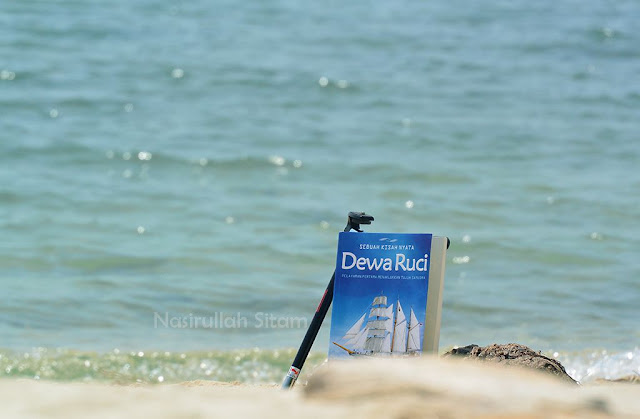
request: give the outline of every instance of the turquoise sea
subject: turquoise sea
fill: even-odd
[[[0,4],[0,287],[0,376],[69,380],[168,382],[200,378],[257,382],[280,381],[306,331],[302,319],[310,319],[334,268],[338,232],[345,226],[347,211],[366,211],[377,218],[367,232],[429,232],[449,237],[440,349],[457,345],[519,342],[558,358],[578,380],[640,374],[640,138],[640,4],[636,1],[475,1],[366,3],[273,1],[269,2],[116,0],[108,2],[3,0]],[[315,343],[309,369],[324,359],[328,345],[328,321]],[[217,318],[216,327],[176,327],[195,318]],[[175,319],[167,328],[157,319]]]

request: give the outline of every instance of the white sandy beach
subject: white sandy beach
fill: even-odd
[[[0,380],[0,418],[102,418],[125,417],[182,418],[235,417],[309,417],[338,418],[380,417],[403,418],[415,417],[442,418],[621,418],[640,417],[640,385],[611,383],[576,386],[538,372],[458,360],[424,359],[411,361],[396,360],[388,361],[333,363],[330,368],[322,367],[315,371],[303,371],[302,381],[292,391],[284,392],[276,386],[254,386],[228,383],[197,381],[178,384],[124,386],[94,383],[64,383],[15,379]]]

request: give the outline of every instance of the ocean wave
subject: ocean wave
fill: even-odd
[[[153,167],[181,166],[204,169],[237,169],[244,170],[252,168],[259,169],[273,168],[275,166],[289,166],[296,167],[298,160],[289,160],[282,156],[258,155],[231,155],[224,157],[214,157],[206,155],[196,156],[191,156],[165,151],[160,152],[150,149],[107,150],[75,142],[52,142],[47,144],[33,145],[22,145],[3,147],[2,160],[8,162],[12,160],[24,160],[40,158],[45,158],[49,160],[60,160],[66,163],[105,164],[147,164]]]
[[[627,351],[617,351],[613,352],[605,350],[593,351],[587,351],[576,353],[553,353],[553,357],[559,360],[564,366],[568,374],[577,381],[584,383],[600,380],[627,380],[633,378],[640,379],[640,347],[635,348]]]
[[[60,381],[99,381],[123,384],[138,383],[146,383],[150,384],[196,380],[204,380],[251,383],[278,383],[284,376],[295,354],[294,349],[276,350],[265,350],[257,348],[227,351],[171,352],[167,351],[122,351],[118,349],[103,353],[73,351],[68,349],[35,348],[25,352],[0,350],[0,377],[16,377]],[[325,359],[325,354],[312,353],[308,359],[306,369],[311,370]]]
[[[262,349],[258,348],[221,351],[157,351],[139,350],[127,351],[116,349],[102,353],[77,351],[63,348],[34,348],[25,352],[0,350],[0,377],[15,377],[61,381],[101,381],[121,384],[140,383],[152,384],[202,380],[270,384],[279,383],[296,353],[295,349]],[[583,384],[603,380],[629,380],[640,376],[640,347],[627,351],[618,352],[598,351],[587,351],[576,353],[552,353],[548,354],[561,362],[569,375]],[[326,354],[322,352],[311,352],[305,366],[307,374],[326,360]]]

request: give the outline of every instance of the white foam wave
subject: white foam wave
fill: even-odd
[[[606,350],[586,352],[575,354],[562,354],[554,353],[554,357],[558,359],[563,365],[569,375],[579,382],[584,383],[599,379],[615,380],[631,376],[638,376],[640,379],[640,348],[637,347],[631,350],[622,352],[610,352]]]

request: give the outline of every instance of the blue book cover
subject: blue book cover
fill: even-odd
[[[432,234],[364,233],[344,232],[339,235],[330,336],[329,358],[347,358],[351,356],[394,356],[421,355],[424,336]]]

